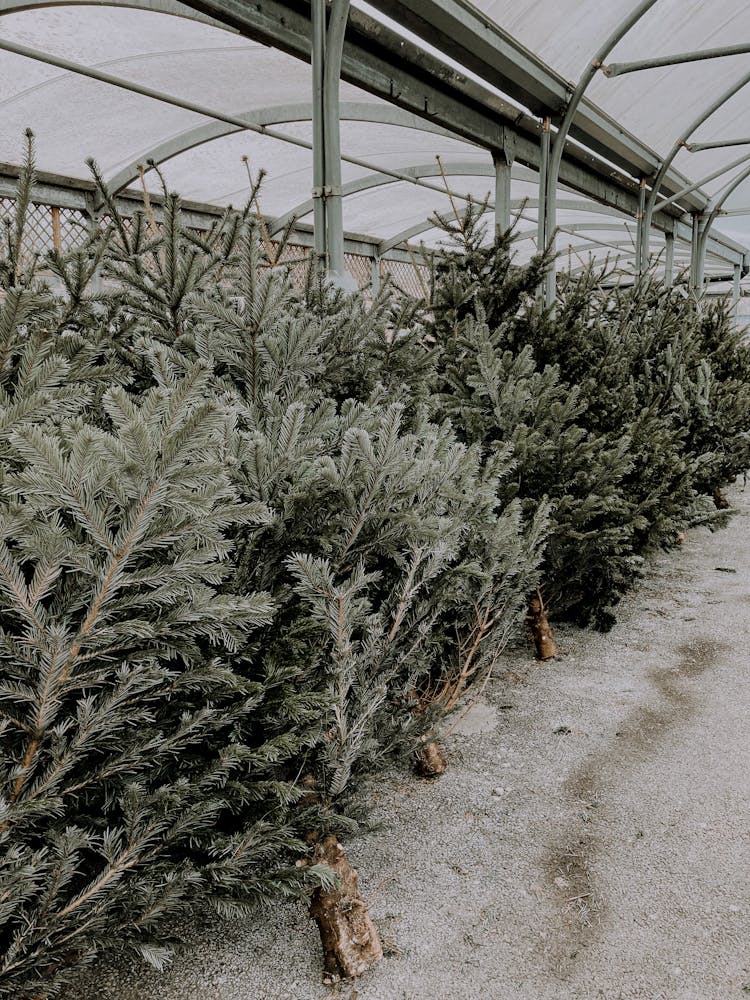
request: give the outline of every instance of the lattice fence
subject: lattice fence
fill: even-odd
[[[85,214],[80,210],[63,208],[41,204],[31,204],[27,218],[23,251],[28,254],[43,254],[55,248],[64,252],[83,242],[88,230],[89,223]],[[0,221],[4,224],[6,220],[12,221],[15,208],[15,200],[10,198],[0,198]]]
[[[349,253],[345,255],[345,265],[347,269],[357,282],[358,285],[361,290],[366,290],[370,288],[372,284],[372,258],[362,255]]]
[[[419,298],[428,296],[430,276],[428,266],[415,263],[410,263],[385,259],[380,260],[381,277],[389,276],[394,286],[408,296]]]
[[[84,211],[36,203],[30,207],[21,256],[36,254],[42,256],[54,248],[64,252],[74,248],[85,240],[90,223]],[[429,279],[428,268],[416,262],[385,260],[380,261],[380,278],[389,275],[395,287],[409,296],[420,297],[426,295]],[[290,243],[285,248],[278,263],[289,266],[292,279],[299,288],[304,284],[311,251],[303,245]],[[365,291],[372,287],[373,269],[373,258],[360,254],[347,253],[345,257],[346,266],[361,290]],[[0,198],[0,227],[7,220],[12,223],[15,203],[12,198]],[[103,226],[111,220],[105,216],[100,219]],[[128,227],[133,224],[126,218],[123,223]],[[195,229],[196,234],[203,235],[205,230]],[[4,239],[0,248],[0,254],[4,253]]]

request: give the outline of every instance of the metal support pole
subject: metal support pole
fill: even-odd
[[[508,142],[500,149],[493,151],[493,161],[495,169],[495,237],[497,243],[510,228],[511,202],[511,173],[515,152],[514,143]]]
[[[644,222],[646,187],[646,180],[643,176],[640,180],[638,210],[636,216],[637,225],[636,246],[636,272],[640,274],[646,270],[647,265],[644,253]]]
[[[371,292],[373,299],[377,296],[380,290],[381,284],[381,257],[375,253],[371,259]]]
[[[551,120],[547,116],[543,123],[540,146],[539,191],[537,214],[538,218],[537,229],[537,253],[543,253],[546,249],[548,238],[546,227],[547,188],[550,144],[550,132]],[[544,282],[542,282],[537,291],[537,297],[544,301]]]
[[[734,325],[737,326],[738,309],[738,305],[740,297],[740,284],[742,273],[742,269],[740,264],[735,264],[734,266],[732,292],[732,301]]]
[[[700,293],[702,290],[702,269],[699,269],[700,245],[700,225],[701,217],[699,213],[693,213],[692,218],[691,263],[690,272],[690,281],[691,289],[696,299],[700,298]]]
[[[539,190],[538,203],[538,222],[537,253],[545,251],[548,237],[546,227],[546,197],[550,144],[550,134],[551,120],[547,116],[543,122],[540,144]]]
[[[313,164],[313,187],[312,191],[313,211],[314,246],[316,254],[323,258],[327,251],[325,205],[325,185],[326,181],[325,160],[324,115],[324,77],[326,22],[326,9],[325,0],[312,0],[311,13],[312,40],[311,49],[312,84],[312,142]]]
[[[350,0],[333,0],[326,38],[324,77],[324,120],[326,191],[326,231],[328,259],[328,271],[335,281],[350,290],[353,283],[346,274],[344,251],[343,206],[341,168],[340,119],[340,78],[345,31],[349,12]]]
[[[665,262],[664,266],[665,270],[664,279],[665,283],[668,287],[672,285],[673,281],[674,261],[674,247],[675,241],[674,232],[665,231]]]

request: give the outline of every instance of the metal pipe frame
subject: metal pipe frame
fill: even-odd
[[[551,122],[549,116],[544,119],[540,147],[539,187],[537,219],[538,224],[537,241],[537,248],[540,253],[548,245],[547,219],[546,211],[547,203],[547,186],[549,173],[550,137]],[[537,291],[537,298],[544,299],[544,286],[543,281]]]
[[[566,111],[551,147],[547,193],[546,225],[548,234],[552,237],[556,224],[556,210],[555,199],[560,166],[566,141],[576,114],[589,85],[611,51],[619,42],[655,4],[658,0],[641,0],[633,11],[624,17],[592,58],[582,73],[575,90],[567,104]],[[556,295],[556,283],[554,266],[547,273],[545,293],[545,301],[548,306],[553,305]]]
[[[698,285],[697,264],[699,252],[700,234],[700,217],[699,213],[693,213],[692,218],[692,233],[689,280],[691,290],[696,297],[698,297]]]
[[[639,206],[636,218],[637,224],[637,231],[635,249],[635,269],[637,273],[641,273],[643,269],[642,247],[644,238],[644,222],[645,206],[646,178],[641,178],[640,185]]]
[[[745,43],[739,45],[700,50],[658,57],[650,59],[602,65],[600,70],[608,77],[614,77],[644,70],[725,57],[750,53],[750,44]]]
[[[311,53],[312,97],[311,107],[313,167],[313,181],[312,198],[313,206],[315,250],[319,257],[327,258],[327,236],[326,213],[324,191],[326,183],[325,100],[325,82],[326,13],[325,0],[312,0],[311,11],[311,22],[312,30]]]
[[[673,195],[669,198],[663,200],[656,205],[657,211],[665,208],[675,203],[681,199],[683,195],[696,188],[715,179],[723,174],[747,161],[750,156],[749,152],[727,164],[723,165],[701,179],[691,186],[691,189],[686,189]]]
[[[538,170],[540,124],[428,53],[382,23],[353,8],[350,15],[341,78],[490,150],[498,146],[500,130],[512,128],[517,136],[517,161]],[[463,56],[459,38],[467,40],[468,59],[473,45],[476,50],[475,65],[484,79],[496,84],[493,73],[509,80],[506,92],[515,99],[518,91],[514,83],[523,56],[527,61],[526,83],[537,93],[536,105],[540,105],[539,96],[548,83],[561,99],[543,103],[546,115],[560,107],[571,87],[479,12],[456,0],[376,0],[373,4],[406,26],[408,14],[427,27],[423,36],[438,48]],[[657,155],[588,102],[583,102],[570,135],[607,158],[607,164],[573,143],[566,147],[560,175],[563,182],[586,195],[634,216],[637,202],[637,185],[629,176],[613,173],[611,163],[621,164],[632,176],[650,175],[660,162]],[[234,0],[185,0],[186,5],[225,23],[246,35],[308,60],[310,27],[300,0],[263,0],[263,4]],[[667,194],[684,186],[688,179],[672,170],[664,182]],[[696,192],[690,203],[700,210],[707,204],[707,197]],[[731,240],[732,252],[739,246]]]
[[[513,128],[518,140],[516,161],[538,170],[540,125],[488,91],[465,78],[385,26],[357,10],[352,12],[343,56],[342,78],[447,131],[490,150],[497,146],[499,129]],[[302,59],[310,59],[311,39],[310,11],[301,0],[267,0],[249,5],[241,0],[187,0],[183,5],[167,0],[107,0],[113,5],[191,17],[263,42]],[[427,16],[427,7],[460,14],[462,38],[474,46],[481,76],[489,80],[490,63],[511,82],[505,91],[515,98],[523,58],[530,60],[526,79],[537,106],[548,114],[563,105],[571,86],[480,14],[454,0],[375,0],[375,6],[395,8],[400,20],[408,7],[420,18]],[[569,134],[633,174],[646,174],[659,161],[655,154],[584,99]],[[614,175],[611,168],[575,145],[567,145],[560,172],[562,182],[584,194],[632,217],[636,209],[636,189],[629,177]],[[47,5],[43,0],[0,0],[0,14]],[[717,246],[729,261],[741,257],[745,249],[722,235]],[[670,169],[662,182],[667,194],[683,185],[685,179]],[[652,225],[666,229],[673,216],[653,214]],[[708,200],[698,192],[688,197],[688,204],[703,208]],[[244,129],[247,123],[222,114],[219,119]],[[442,37],[458,45],[458,34],[451,30]],[[500,45],[506,45],[506,59],[496,58]],[[554,100],[539,97],[546,86]],[[490,47],[480,53],[482,34]],[[78,5],[92,0],[67,0]],[[308,148],[310,144],[283,137]],[[269,129],[251,129],[271,134]]]
[[[649,250],[649,236],[657,199],[668,172],[677,154],[694,132],[721,107],[750,82],[750,71],[743,75],[709,104],[691,123],[675,141],[669,152],[663,161],[655,178],[646,204],[645,217],[645,235],[643,251],[647,261]]]
[[[740,184],[750,176],[750,164],[730,181],[709,205],[710,210],[705,218],[701,223],[697,252],[696,269],[696,290],[702,295],[704,266],[708,235],[725,201],[736,189]]]
[[[339,94],[344,38],[351,0],[332,0],[325,42],[323,92],[323,123],[325,178],[326,240],[328,271],[336,283],[348,288],[352,283],[347,277],[344,258],[344,242],[343,209],[341,185],[341,150],[339,108],[340,104]],[[325,15],[325,0],[315,0],[322,8],[322,14]]]
[[[750,137],[744,138],[692,143],[685,143],[685,149],[690,153],[715,149],[745,145],[750,145]]]

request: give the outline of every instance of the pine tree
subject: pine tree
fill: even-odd
[[[283,734],[242,742],[263,716],[263,700],[273,688],[258,677],[232,669],[231,658],[248,647],[248,635],[269,623],[274,605],[267,593],[237,594],[225,585],[231,571],[232,534],[266,523],[271,515],[265,505],[242,503],[228,473],[236,415],[211,392],[212,371],[200,360],[175,366],[166,348],[140,338],[139,376],[149,387],[102,386],[112,362],[90,302],[55,299],[27,273],[16,267],[4,271],[8,288],[0,315],[3,355],[0,407],[0,594],[0,727],[6,752],[1,764],[2,814],[0,821],[0,996],[54,995],[78,962],[91,960],[117,936],[159,966],[166,958],[164,922],[201,896],[225,909],[331,882],[319,865],[300,871],[293,856],[304,849],[289,820],[289,809],[301,793],[279,775],[277,765],[298,742]],[[56,264],[70,274],[81,263],[57,258]]]
[[[532,334],[555,324],[535,303],[536,290],[548,258],[541,254],[524,268],[512,264],[512,229],[487,246],[480,212],[470,212],[460,226],[443,220],[459,249],[439,252],[434,260],[430,334],[434,347],[438,412],[450,418],[468,443],[479,443],[487,455],[506,453],[513,467],[503,489],[505,502],[517,497],[527,517],[539,516],[549,503],[551,511],[543,564],[544,600],[559,615],[567,614],[583,622],[599,615],[632,579],[637,566],[629,540],[634,530],[632,508],[621,486],[631,466],[628,438],[613,442],[586,424],[586,399],[559,366],[535,355]]]

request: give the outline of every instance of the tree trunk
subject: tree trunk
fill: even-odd
[[[315,889],[310,906],[310,914],[318,925],[323,950],[325,979],[332,981],[359,976],[371,968],[383,958],[383,952],[379,935],[357,886],[357,875],[346,860],[343,848],[334,835],[327,835],[314,849],[312,860],[314,864],[324,864],[334,871],[341,884],[330,890]]]
[[[530,611],[528,619],[533,640],[535,645],[537,658],[544,661],[557,655],[557,650],[552,629],[548,620],[547,611],[542,598],[541,593],[538,589],[535,596],[531,598],[529,606]]]
[[[424,745],[418,754],[417,763],[417,771],[420,776],[427,778],[434,778],[443,774],[447,769],[447,760],[443,749],[437,741],[433,740]]]
[[[725,509],[729,509],[731,505],[718,486],[714,488],[712,495],[713,500],[717,509],[721,510]]]

